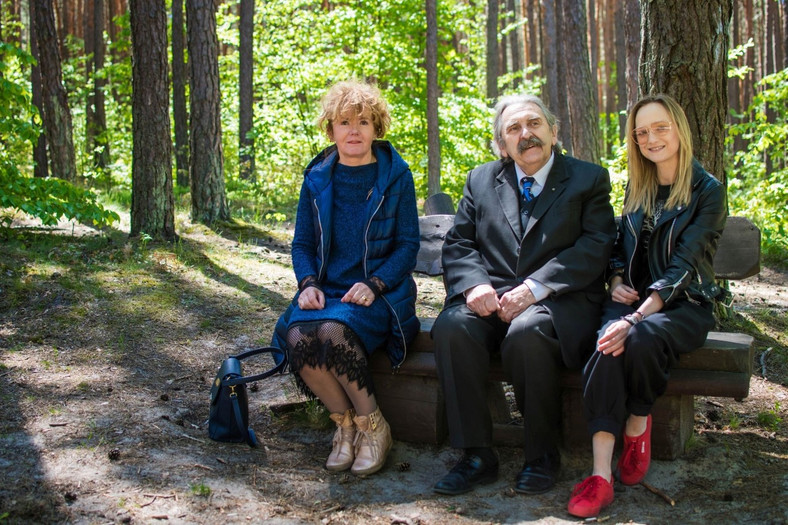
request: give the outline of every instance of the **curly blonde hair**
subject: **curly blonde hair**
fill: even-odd
[[[342,116],[353,115],[360,115],[366,111],[370,112],[377,139],[384,137],[390,125],[391,120],[387,104],[375,86],[357,81],[344,81],[334,84],[321,99],[322,111],[318,118],[318,128],[325,132],[328,138],[332,141],[333,133],[333,127],[332,122]]]

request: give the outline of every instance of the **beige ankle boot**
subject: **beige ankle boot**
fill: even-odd
[[[351,472],[356,475],[371,474],[381,469],[392,446],[392,440],[390,426],[381,414],[380,409],[376,408],[374,412],[366,416],[357,416],[353,419],[356,425],[355,450],[355,460],[351,468]]]
[[[355,458],[354,449],[354,441],[356,434],[356,430],[354,419],[355,413],[353,409],[349,409],[342,413],[332,413],[329,417],[336,423],[337,428],[333,438],[333,448],[326,462],[326,468],[331,471],[341,471],[346,470],[352,466]]]

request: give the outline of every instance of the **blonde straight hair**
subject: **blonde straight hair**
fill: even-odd
[[[628,214],[643,208],[646,215],[652,215],[655,211],[654,206],[659,184],[656,165],[643,156],[633,134],[637,113],[644,106],[651,103],[661,104],[669,114],[673,127],[676,131],[679,139],[677,174],[665,207],[669,209],[689,205],[691,196],[693,150],[691,133],[688,121],[683,110],[676,100],[665,94],[656,94],[643,97],[634,106],[630,112],[626,122],[628,166],[628,185],[624,200],[623,213]]]

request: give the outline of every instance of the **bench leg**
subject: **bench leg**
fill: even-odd
[[[376,388],[376,398],[382,413],[391,426],[393,439],[411,442],[441,444],[447,435],[445,404],[437,378],[373,373],[373,378]]]

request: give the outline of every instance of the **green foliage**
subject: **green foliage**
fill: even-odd
[[[741,63],[741,60],[744,60],[748,49],[753,48],[755,45],[751,37],[746,43],[735,47],[728,52],[728,58],[729,64],[727,76],[730,78],[736,77],[742,79],[753,69],[745,63]]]
[[[757,416],[757,423],[762,427],[773,432],[777,431],[782,419],[779,415],[780,407],[780,403],[775,401],[774,409],[766,411],[759,412]]]
[[[115,212],[106,209],[97,202],[97,195],[92,191],[78,187],[64,180],[53,178],[40,179],[21,175],[13,165],[0,165],[0,208],[9,208],[21,211],[39,219],[46,225],[54,225],[63,217],[99,227],[111,224],[120,218]],[[11,218],[5,215],[0,220],[6,226],[10,224]]]
[[[193,495],[198,497],[202,497],[206,498],[210,496],[212,492],[211,488],[203,483],[199,483],[190,485],[190,490]]]
[[[733,151],[733,170],[728,176],[728,192],[731,214],[747,216],[758,225],[762,233],[762,248],[764,256],[775,263],[784,265],[788,254],[788,224],[785,213],[788,200],[788,165],[785,160],[788,149],[788,68],[762,79],[759,92],[755,97],[747,119],[731,127],[729,137],[729,144],[732,150],[734,138],[739,137],[745,141],[746,147],[741,151]]]
[[[38,111],[32,106],[25,76],[26,70],[34,61],[30,55],[10,44],[0,43],[0,141],[4,146],[0,151],[0,209],[18,210],[38,218],[46,225],[54,224],[62,217],[101,226],[111,223],[119,218],[116,213],[106,210],[96,202],[96,194],[59,179],[41,179],[24,175],[20,167],[31,172],[30,159],[31,143],[37,140],[40,130],[38,124]],[[11,222],[10,216],[0,217],[0,224],[7,225]]]
[[[27,74],[34,61],[33,57],[19,48],[11,44],[0,42],[0,145],[0,162],[30,167],[31,143],[36,140],[40,132],[40,120],[36,108],[32,105]]]
[[[298,195],[302,170],[311,157],[330,143],[315,127],[320,98],[331,83],[352,78],[375,81],[389,103],[392,114],[392,127],[387,137],[412,167],[419,195],[425,195],[427,163],[425,42],[425,8],[422,0],[396,0],[381,2],[335,2],[330,10],[324,10],[319,2],[304,0],[268,2],[258,8],[255,29],[255,99],[261,102],[255,109],[254,135],[256,142],[256,163],[261,181],[255,191],[275,209],[283,204],[274,190],[294,200]],[[492,158],[488,148],[490,137],[490,111],[483,93],[484,71],[478,65],[484,63],[484,27],[477,21],[483,18],[484,6],[447,0],[439,2],[439,63],[442,181],[445,190],[458,199],[465,175],[470,168]]]

